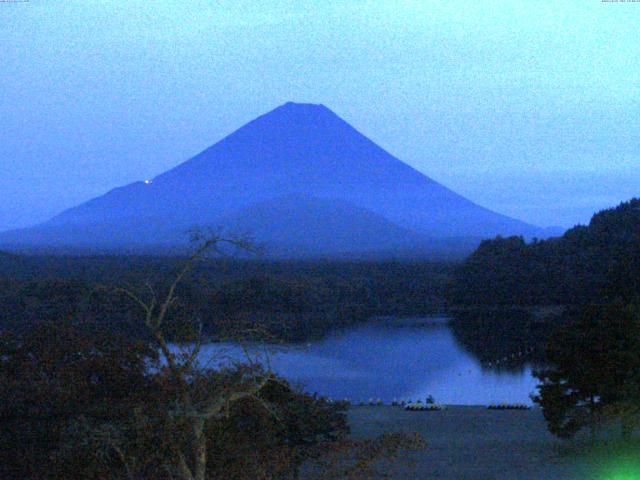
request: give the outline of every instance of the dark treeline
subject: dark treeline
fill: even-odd
[[[558,318],[540,318],[531,312],[520,308],[483,309],[477,308],[464,311],[458,311],[450,323],[455,338],[465,349],[471,353],[484,365],[492,369],[513,370],[520,370],[525,364],[544,365],[546,357],[545,351],[548,340],[557,327],[566,323],[566,316],[562,315]]]
[[[201,322],[205,335],[222,338],[229,331],[237,332],[239,326],[259,325],[266,333],[286,341],[302,341],[321,336],[330,329],[349,325],[377,315],[412,315],[441,311],[447,282],[453,269],[451,264],[415,262],[277,262],[254,260],[211,259],[200,262],[178,292],[178,300],[172,312],[173,324],[183,324],[179,319],[195,319]],[[141,334],[139,324],[131,320],[140,314],[138,305],[117,289],[128,288],[143,296],[148,285],[160,291],[167,286],[184,260],[180,258],[106,256],[86,257],[22,256],[5,255],[0,260],[0,329],[18,332],[28,330],[37,322],[69,319],[84,325],[108,325],[116,331],[124,331],[130,334]]]
[[[640,199],[634,199],[615,208],[602,211],[594,215],[588,226],[577,226],[566,232],[562,237],[527,243],[520,237],[500,238],[483,241],[479,247],[456,272],[449,296],[451,303],[458,305],[518,305],[522,306],[541,305],[583,305],[591,303],[605,304],[617,300],[632,301],[640,296]]]

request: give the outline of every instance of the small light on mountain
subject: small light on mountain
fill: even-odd
[[[144,180],[144,182],[147,186],[148,185],[152,183],[152,180],[146,179],[148,180]]]

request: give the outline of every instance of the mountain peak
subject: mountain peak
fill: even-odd
[[[289,101],[276,108],[279,109],[283,109],[306,110],[310,111],[313,110],[325,110],[323,111],[330,110],[325,105],[321,104],[306,103],[302,103]]]
[[[317,121],[321,119],[326,119],[331,118],[341,120],[339,116],[323,104],[299,103],[289,101],[281,105],[259,117],[259,119],[276,119],[279,121],[308,121]]]

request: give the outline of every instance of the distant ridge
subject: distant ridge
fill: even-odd
[[[71,209],[35,227],[0,234],[0,246],[7,248],[87,248],[101,250],[141,249],[184,244],[184,231],[196,225],[222,226],[252,231],[257,240],[264,242],[272,253],[293,257],[310,254],[330,255],[345,252],[383,252],[404,251],[427,252],[430,245],[452,238],[469,240],[502,235],[547,236],[545,230],[488,210],[453,192],[389,154],[323,105],[293,103],[289,102],[253,120],[199,154],[148,182],[136,182],[116,189]]]

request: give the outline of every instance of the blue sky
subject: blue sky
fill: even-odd
[[[599,0],[529,1],[261,1],[82,1],[32,0],[25,3],[0,3],[0,230],[32,224],[119,185],[154,176],[189,158],[251,119],[287,101],[323,103],[403,161],[484,206],[536,224],[569,226],[588,220],[592,212],[640,194],[640,3],[606,3]]]

